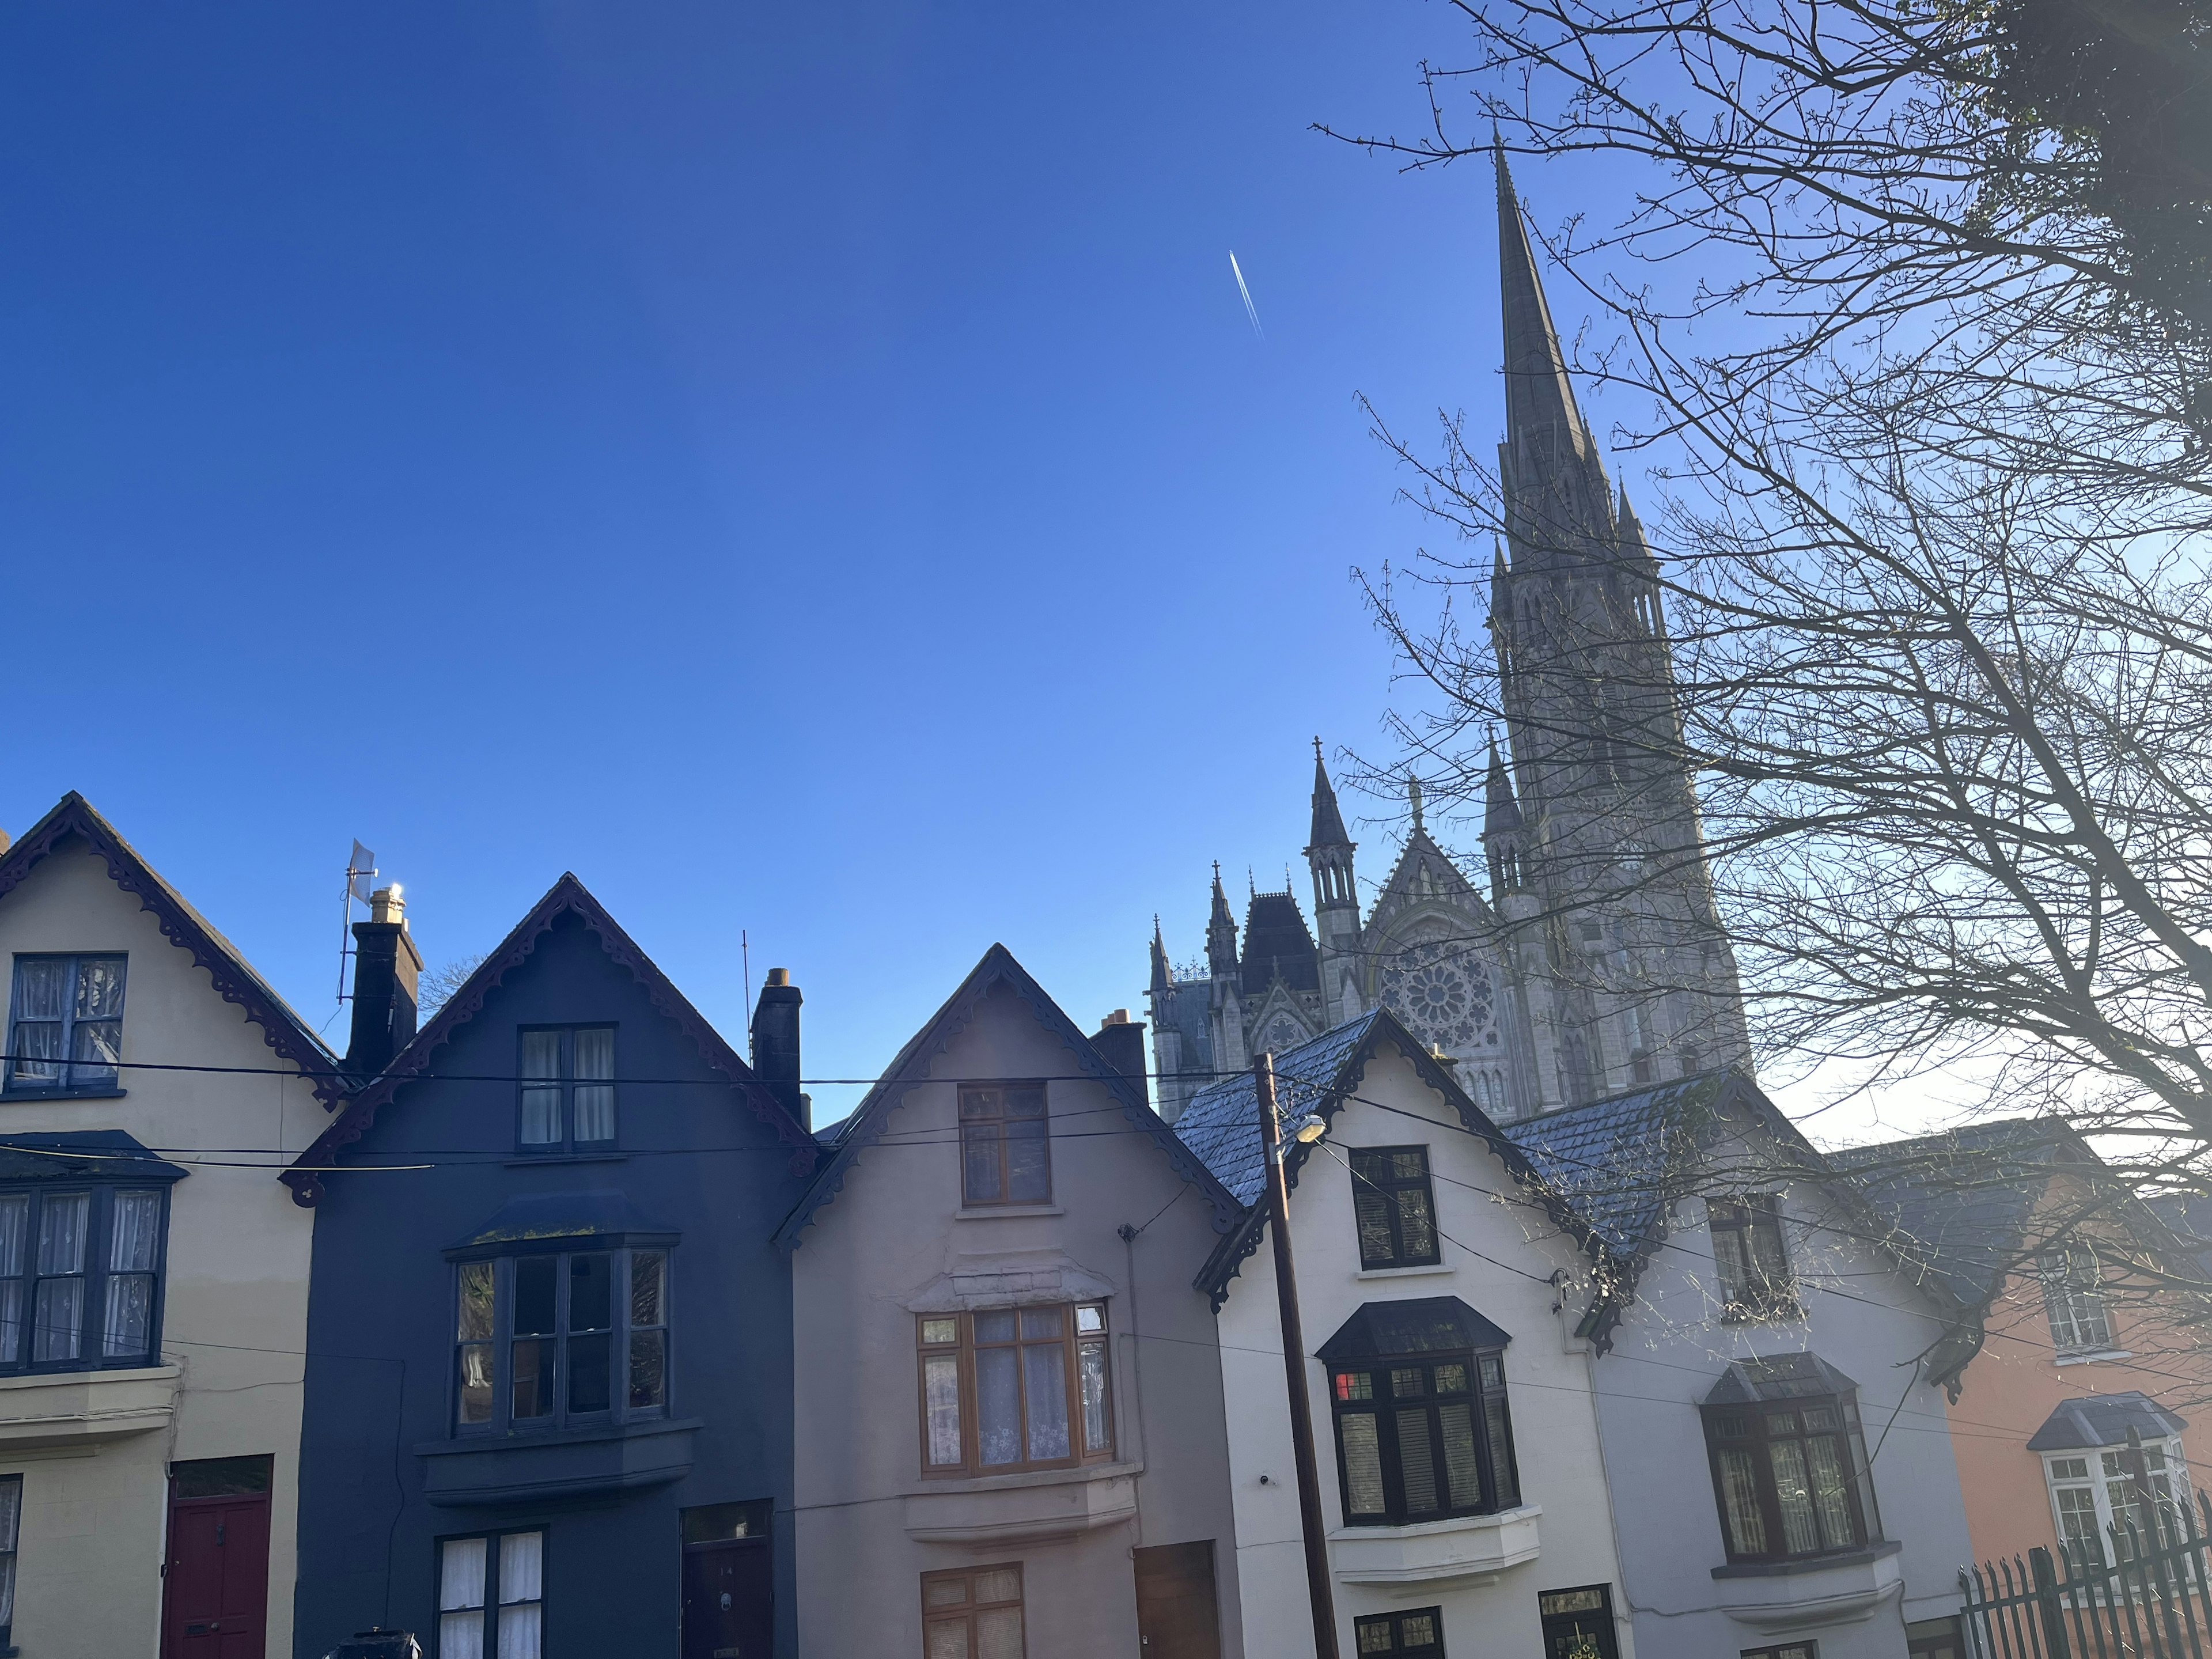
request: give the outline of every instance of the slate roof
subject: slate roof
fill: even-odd
[[[164,1160],[125,1131],[105,1130],[16,1133],[0,1137],[0,1178],[16,1180],[99,1181],[107,1180],[173,1182],[185,1178],[189,1170]]]
[[[597,1190],[528,1195],[511,1199],[489,1218],[448,1249],[455,1250],[532,1241],[613,1237],[676,1238],[678,1230],[639,1212],[626,1194],[617,1190]]]
[[[104,860],[112,879],[153,915],[165,938],[185,951],[209,973],[216,991],[262,1029],[266,1045],[297,1066],[327,1108],[337,1104],[352,1085],[338,1057],[230,942],[154,869],[80,793],[72,790],[0,855],[0,896],[17,887],[45,857],[74,836]]]
[[[2166,1410],[2140,1391],[2124,1391],[2063,1401],[2027,1443],[2028,1449],[2038,1452],[2111,1447],[2125,1443],[2129,1428],[2133,1426],[2144,1439],[2161,1439],[2180,1435],[2188,1428],[2185,1420]]]
[[[1506,1125],[1503,1131],[1613,1256],[1626,1259],[1644,1249],[1659,1228],[1668,1202],[1682,1190],[1699,1129],[1716,1121],[1729,1084],[1743,1080],[1734,1072],[1720,1070]]]
[[[1142,1086],[1115,1068],[1002,944],[994,944],[945,1004],[902,1047],[886,1071],[844,1121],[813,1180],[775,1235],[777,1245],[793,1249],[821,1210],[836,1197],[854,1162],[877,1140],[908,1089],[928,1079],[927,1061],[971,1022],[985,994],[1002,984],[1021,998],[1041,1024],[1070,1050],[1079,1074],[1102,1084],[1121,1105],[1125,1121],[1158,1143],[1176,1174],[1200,1188],[1215,1207],[1215,1231],[1225,1232],[1234,1225],[1238,1205],[1205,1164],[1151,1107]]]
[[[1241,959],[1241,986],[1245,995],[1264,995],[1278,973],[1292,991],[1317,992],[1321,988],[1316,945],[1295,899],[1288,892],[1255,894],[1249,902]]]
[[[2163,1194],[2146,1198],[2146,1206],[2164,1224],[2203,1273],[2212,1278],[2212,1195],[2199,1194]]]

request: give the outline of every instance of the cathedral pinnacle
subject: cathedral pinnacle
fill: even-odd
[[[1160,919],[1156,913],[1154,935],[1151,947],[1151,988],[1155,996],[1164,994],[1172,986],[1173,977],[1165,950]]]
[[[1497,177],[1508,443],[1512,447],[1549,429],[1577,459],[1592,459],[1595,455],[1575,403],[1557,332],[1552,319],[1525,223],[1501,143],[1493,149]]]
[[[1321,738],[1314,738],[1316,751],[1316,775],[1311,799],[1312,815],[1309,844],[1305,850],[1310,856],[1319,849],[1352,846],[1346,829],[1336,797],[1323,760]]]
[[[1488,767],[1486,787],[1486,812],[1484,831],[1486,840],[1493,836],[1522,828],[1523,820],[1514,794],[1510,774],[1493,732],[1490,737]]]
[[[1418,833],[1424,831],[1423,811],[1424,807],[1422,789],[1418,778],[1408,775],[1408,795],[1411,811],[1413,830]]]

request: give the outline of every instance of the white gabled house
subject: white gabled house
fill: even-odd
[[[1588,1281],[1595,1267],[1569,1215],[1532,1183],[1525,1158],[1392,1014],[1377,1009],[1276,1057],[1279,1108],[1287,1121],[1313,1112],[1327,1123],[1321,1139],[1289,1148],[1290,1218],[1340,1653],[1413,1659],[1569,1652],[1582,1640],[1603,1659],[1629,1659],[1636,1645],[1623,1595],[1588,1350],[1561,1287]],[[1201,1089],[1185,1104],[1176,1129],[1247,1210],[1198,1278],[1217,1305],[1237,1528],[1237,1574],[1247,1650],[1288,1659],[1314,1652],[1291,1447],[1255,1085],[1243,1075]]]

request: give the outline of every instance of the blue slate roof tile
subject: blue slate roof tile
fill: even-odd
[[[1259,1125],[1256,1084],[1249,1073],[1214,1082],[1192,1097],[1176,1122],[1176,1133],[1239,1203],[1249,1208],[1258,1202],[1265,1188],[1265,1164]],[[1278,1111],[1286,1121],[1313,1109],[1340,1079],[1347,1064],[1373,1031],[1381,1013],[1370,1012],[1275,1057]]]
[[[2027,1449],[2037,1452],[2112,1447],[2124,1444],[2131,1426],[2147,1441],[2178,1437],[2188,1428],[2185,1420],[2162,1407],[2140,1391],[2124,1391],[2063,1401],[2027,1443]]]
[[[1699,1127],[1712,1121],[1718,1097],[1733,1073],[1717,1071],[1503,1126],[1503,1132],[1523,1153],[1547,1184],[1565,1200],[1607,1250],[1624,1258],[1638,1251],[1660,1223],[1667,1203],[1676,1194]]]

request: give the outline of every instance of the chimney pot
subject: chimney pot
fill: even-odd
[[[787,987],[789,983],[788,969],[781,967],[773,967],[768,969],[764,985],[768,987]]]
[[[401,884],[395,883],[373,891],[370,902],[372,922],[389,923],[403,921],[405,905]]]
[[[1128,1024],[1130,1017],[1127,1008],[1115,1009],[1106,1018],[1104,1024],[1110,1025]]]

